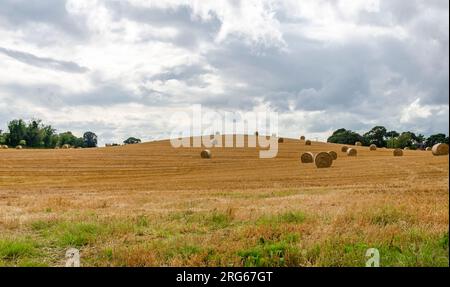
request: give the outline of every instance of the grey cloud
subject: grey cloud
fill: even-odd
[[[75,17],[69,14],[66,9],[66,0],[0,0],[0,24],[8,25],[12,29],[19,29],[27,28],[32,29],[34,23],[43,23],[63,32],[79,38],[82,38],[86,36],[87,32],[84,19],[80,17]],[[44,37],[39,41],[46,41],[46,35],[41,35]]]
[[[214,15],[209,21],[205,22],[192,18],[192,10],[189,6],[181,5],[176,8],[166,9],[140,7],[123,1],[109,1],[104,3],[115,19],[119,20],[123,18],[138,22],[149,24],[155,27],[169,27],[176,28],[179,32],[175,39],[170,40],[178,46],[192,49],[196,47],[200,41],[212,41],[219,30],[221,23]],[[154,37],[143,38],[142,41],[150,40],[154,40]],[[163,38],[156,39],[160,41],[170,41]]]
[[[47,69],[58,70],[71,73],[83,73],[88,71],[87,67],[83,67],[74,62],[57,60],[51,58],[43,57],[39,57],[30,53],[23,52],[15,50],[7,49],[0,46],[0,53],[2,53],[21,62],[34,66]]]

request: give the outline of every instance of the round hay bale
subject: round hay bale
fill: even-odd
[[[61,147],[64,149],[69,149],[70,147],[70,145],[69,144],[65,144]]]
[[[22,149],[22,146],[21,145],[17,145],[16,148],[17,149]]]
[[[357,156],[357,150],[353,148],[349,148],[347,151],[347,156]]]
[[[310,152],[306,152],[301,155],[301,162],[304,163],[313,163],[314,161],[314,154]]]
[[[8,145],[4,145],[3,148],[5,149],[9,149],[9,146]]]
[[[331,167],[333,160],[332,156],[327,152],[321,152],[317,154],[316,153],[314,160],[315,164],[317,168],[327,168]]]
[[[405,147],[404,150],[410,150],[410,148],[409,147]]]
[[[369,147],[370,151],[374,151],[377,150],[377,146],[375,144],[371,144]]]
[[[330,154],[333,160],[336,160],[338,156],[336,152],[334,151],[329,151],[328,153]]]
[[[305,142],[305,146],[306,145],[310,146],[311,145],[311,141],[310,140],[306,140]]]
[[[343,152],[347,152],[348,148],[347,146],[342,146],[341,151]]]
[[[300,140],[303,141],[306,139],[305,136],[301,135],[303,136],[300,136]]]
[[[355,146],[362,146],[362,143],[360,141],[356,141],[358,142],[355,142]]]
[[[394,149],[393,154],[395,156],[403,156],[403,150],[399,148],[395,148],[397,149]]]
[[[432,151],[432,148],[430,147],[426,147],[426,149],[424,150],[428,151]]]
[[[448,155],[449,153],[449,146],[447,144],[443,143],[438,143],[440,144],[436,144],[432,147],[432,151],[433,155],[438,156],[444,155]]]
[[[280,137],[279,139],[278,137],[278,143],[283,143],[284,142],[284,138]]]
[[[206,149],[204,150],[202,150],[200,156],[201,154],[201,158],[208,159],[212,158],[211,157],[211,151]]]

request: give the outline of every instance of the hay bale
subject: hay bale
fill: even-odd
[[[55,146],[55,149],[60,149],[60,147],[59,146]]]
[[[306,139],[305,136],[301,135],[303,136],[300,136],[300,140],[303,141]]]
[[[313,163],[314,161],[314,154],[310,152],[306,152],[301,155],[301,162],[304,163]]]
[[[321,152],[317,154],[316,153],[314,160],[315,164],[317,168],[327,168],[331,167],[333,160],[332,156],[327,152]]]
[[[341,151],[346,153],[348,149],[348,147],[346,146],[342,146]]]
[[[65,144],[61,147],[64,149],[69,149],[70,147],[70,145],[69,144]]]
[[[333,160],[336,160],[338,156],[336,152],[334,151],[329,151],[328,153],[330,154]]]
[[[16,148],[17,149],[22,149],[22,146],[21,145],[17,145]]]
[[[360,141],[356,141],[358,142],[355,142],[355,146],[362,146],[362,143]]]
[[[278,137],[278,143],[283,143],[284,142],[284,138],[280,137],[279,139]]]
[[[397,149],[394,149],[393,154],[395,156],[403,156],[403,150],[399,148],[395,148]]]
[[[349,148],[347,151],[347,156],[357,156],[357,150],[353,148]]]
[[[310,140],[306,140],[305,142],[305,146],[306,145],[310,146],[311,145],[311,141]]]
[[[3,149],[9,149],[9,146],[7,145],[3,145]]]
[[[202,150],[200,156],[201,154],[201,158],[208,159],[212,158],[211,157],[211,151],[206,149],[204,150]]]
[[[448,155],[449,153],[449,146],[447,144],[443,143],[438,143],[440,144],[436,144],[432,147],[432,151],[433,155],[438,156],[444,155]]]
[[[377,146],[375,144],[371,144],[369,147],[370,151],[374,151],[377,150]]]
[[[424,150],[428,151],[432,151],[432,148],[430,147],[426,147],[426,149]]]
[[[404,150],[410,150],[410,148],[409,147],[405,147]]]

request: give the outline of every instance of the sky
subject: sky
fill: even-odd
[[[427,135],[440,132],[449,133],[449,0],[287,0],[283,1],[261,0],[230,1],[204,0],[146,0],[0,0],[0,129],[5,129],[8,121],[17,118],[28,120],[38,118],[62,132],[70,130],[79,136],[88,129],[98,135],[100,143],[121,142],[129,136],[139,137],[144,141],[170,137],[170,131],[186,123],[170,120],[170,116],[177,111],[189,110],[192,105],[201,105],[204,111],[232,111],[247,112],[270,110],[279,114],[278,133],[283,136],[296,138],[300,135],[325,140],[335,129],[342,128],[363,132],[377,125],[385,126],[390,130],[405,131],[409,130]]]

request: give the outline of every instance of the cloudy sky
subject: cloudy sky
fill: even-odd
[[[194,104],[201,104],[205,110],[228,111],[253,111],[268,109],[279,113],[279,134],[298,138],[300,134],[325,139],[335,129],[343,127],[362,132],[378,124],[400,131],[411,130],[427,135],[438,132],[449,133],[449,0],[288,0],[284,1],[258,0],[232,1],[184,0],[109,0],[0,0],[0,129],[5,129],[6,122],[14,118],[40,118],[60,131],[72,130],[80,136],[83,131],[92,130],[98,134],[101,142],[120,142],[128,136],[137,136],[145,140],[167,137],[176,124],[168,120],[174,111],[184,110]]]

